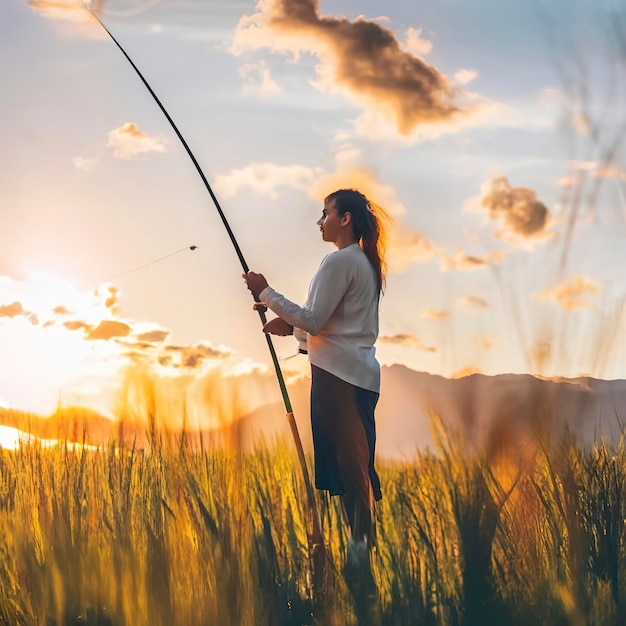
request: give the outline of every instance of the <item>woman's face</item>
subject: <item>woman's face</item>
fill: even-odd
[[[322,216],[317,222],[317,224],[321,231],[323,240],[332,243],[336,243],[338,239],[342,217],[340,217],[335,206],[335,200],[330,201],[325,203]]]

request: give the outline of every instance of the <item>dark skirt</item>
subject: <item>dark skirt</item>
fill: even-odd
[[[379,478],[374,467],[376,433],[374,415],[379,396],[377,392],[357,387],[311,364],[312,377],[311,394],[311,419],[315,458],[315,484],[318,489],[329,491],[331,495],[343,495],[347,488],[361,491],[371,486],[374,499],[379,501],[382,497]]]

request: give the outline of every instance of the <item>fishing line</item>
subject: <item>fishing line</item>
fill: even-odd
[[[186,246],[176,251],[154,260],[135,268],[115,275],[101,282],[109,282],[117,278],[128,275],[143,269],[160,262],[166,259],[181,253],[187,250],[193,251],[197,249],[197,246],[194,245],[190,246]]]
[[[324,568],[325,558],[325,550],[320,517],[311,481],[309,475],[305,456],[287,389],[278,358],[269,333],[264,333],[281,392],[286,411],[286,415],[295,444],[298,458],[300,464],[308,502],[312,517],[312,532],[309,538],[314,578],[314,588],[319,589],[323,579],[320,575]],[[163,105],[138,68],[115,37],[106,27],[100,18],[85,2],[81,0],[84,7],[97,21],[109,36],[133,68],[170,124],[185,149],[213,202],[245,273],[249,273],[249,267],[245,260],[239,245],[222,209],[205,175],[183,136]],[[264,306],[255,306],[263,326],[267,321]],[[255,296],[255,301],[259,304],[259,298]]]

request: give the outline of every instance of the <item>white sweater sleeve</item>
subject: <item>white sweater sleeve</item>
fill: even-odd
[[[318,271],[312,279],[306,304],[302,307],[292,302],[268,286],[260,294],[260,300],[264,301],[271,310],[296,328],[301,329],[312,335],[317,335],[324,326],[348,289],[351,277],[350,266],[341,255],[330,254],[322,262]]]

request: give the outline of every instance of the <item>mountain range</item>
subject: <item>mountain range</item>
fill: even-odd
[[[468,446],[489,451],[504,450],[517,454],[540,436],[555,442],[567,428],[582,444],[589,444],[599,437],[617,438],[621,433],[621,424],[626,414],[626,380],[600,380],[587,377],[572,379],[546,379],[524,374],[506,374],[491,376],[479,374],[453,379],[416,371],[401,365],[382,367],[381,397],[376,412],[378,437],[377,452],[379,457],[395,459],[412,459],[418,451],[433,446],[432,430],[436,415],[447,431],[461,438]],[[45,439],[62,439],[91,443],[102,443],[113,439],[144,446],[148,439],[147,424],[135,421],[117,422],[88,409],[70,406],[46,417],[27,415],[11,409],[0,409],[0,424],[15,427]],[[189,437],[248,446],[262,437],[267,441],[290,436],[283,403],[275,379],[266,373],[252,372],[236,378],[238,393],[253,393],[262,401],[224,427],[190,429]],[[308,400],[310,380],[304,376],[288,384],[290,398],[305,450],[311,449]]]

